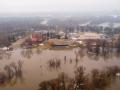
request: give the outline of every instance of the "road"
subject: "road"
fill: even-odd
[[[29,36],[27,36],[25,37],[20,39],[13,43],[12,44],[10,47],[15,48],[19,48],[21,45]]]

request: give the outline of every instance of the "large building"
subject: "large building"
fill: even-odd
[[[94,45],[96,45],[96,43],[97,43],[101,40],[105,39],[105,36],[102,34],[90,32],[81,32],[79,33],[73,33],[73,36],[71,33],[71,37],[70,37],[72,41],[76,42],[80,44],[90,43]]]
[[[41,42],[45,40],[46,38],[46,36],[40,33],[33,33],[31,36],[31,41],[34,42]]]
[[[90,32],[81,32],[79,33],[75,33],[71,34],[71,37],[70,38],[74,40],[89,40],[92,39],[90,40],[97,39],[104,39],[105,38],[103,34],[96,33]]]

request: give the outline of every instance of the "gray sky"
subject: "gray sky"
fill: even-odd
[[[106,12],[115,11],[115,10],[120,12],[119,9],[120,11],[120,0],[0,0],[0,13],[16,13],[31,12],[29,13],[34,12],[97,12],[95,11],[99,12],[103,11]]]

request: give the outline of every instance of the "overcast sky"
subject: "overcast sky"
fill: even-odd
[[[29,13],[34,12],[97,12],[95,11],[99,12],[103,11],[106,12],[115,11],[119,11],[120,13],[119,9],[120,11],[120,0],[0,0],[0,13],[16,13],[31,12]]]

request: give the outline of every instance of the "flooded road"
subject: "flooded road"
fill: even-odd
[[[69,81],[68,86],[70,87],[69,85],[73,85],[74,86],[72,81],[76,81],[74,82],[75,84],[77,80],[78,82],[79,72],[77,75],[75,72],[79,71],[83,73],[85,73],[85,75],[84,75],[80,73],[82,79],[83,78],[85,78],[85,83],[83,79],[81,84],[79,85],[86,83],[86,79],[89,78],[91,81],[92,79],[92,85],[91,82],[87,83],[87,87],[88,88],[84,87],[80,90],[116,90],[120,90],[120,85],[119,87],[120,80],[119,71],[120,65],[120,61],[119,59],[120,57],[114,54],[111,54],[107,56],[101,56],[103,55],[97,56],[93,54],[88,54],[84,53],[84,51],[79,52],[77,48],[76,49],[66,50],[52,50],[46,49],[48,50],[34,49],[16,49],[13,51],[9,52],[5,52],[0,55],[0,78],[2,78],[4,75],[4,80],[1,79],[0,83],[0,90],[47,90],[57,90],[59,89],[48,89],[44,88],[48,85],[45,83],[51,82],[51,83],[55,81],[53,80],[61,81],[61,79],[58,77],[63,77],[65,76],[69,78],[68,80],[63,80],[66,84]],[[92,75],[96,75],[96,77],[100,77],[104,74],[106,77],[102,77],[107,79],[103,80],[94,78],[93,79]],[[66,89],[62,87],[60,90],[79,90],[81,89],[80,88]],[[99,81],[101,80],[101,84],[97,86],[98,85],[93,85],[93,83],[97,83],[97,79]],[[105,81],[109,79],[112,79],[109,84]],[[11,71],[10,75],[8,75],[7,71],[9,70],[9,67]],[[96,70],[97,74],[95,74],[95,72],[92,72]],[[52,87],[52,83],[48,86]],[[103,81],[107,83],[102,84]],[[7,76],[11,76],[11,78],[7,78],[9,77]],[[109,75],[110,77],[111,78],[107,78]],[[6,69],[6,64],[8,68]],[[96,88],[94,89],[93,89],[94,86]],[[114,81],[113,79],[114,77],[115,79]],[[93,88],[91,89],[89,88],[91,87]],[[112,72],[115,71],[117,72]],[[106,73],[102,73],[103,72],[104,72]],[[62,72],[62,76],[61,74]],[[42,83],[42,87],[41,85]],[[102,87],[103,85],[103,89]]]

